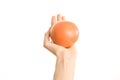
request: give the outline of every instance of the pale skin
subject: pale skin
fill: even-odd
[[[51,26],[49,30],[45,33],[44,40],[44,47],[54,54],[56,57],[56,65],[54,75],[53,80],[74,80],[75,63],[76,57],[76,49],[74,45],[69,48],[65,48],[54,43],[50,40],[50,31],[54,24],[60,21],[64,21],[65,19],[65,17],[60,15],[59,13],[56,18],[56,16],[52,16],[51,22]]]

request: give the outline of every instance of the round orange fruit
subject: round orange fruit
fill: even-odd
[[[54,25],[53,26],[50,33],[51,38],[54,43],[64,47],[71,47],[77,40],[79,35],[79,31],[77,27],[74,23],[67,21],[62,21],[64,22],[59,22]]]

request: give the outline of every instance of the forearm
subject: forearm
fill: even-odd
[[[56,63],[56,67],[54,75],[54,80],[74,80],[74,74],[75,64],[75,60],[57,60]]]

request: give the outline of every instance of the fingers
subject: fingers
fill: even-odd
[[[54,53],[54,49],[53,48],[55,47],[53,47],[51,42],[49,40],[50,35],[49,37],[49,31],[45,33],[44,38],[44,47],[46,48],[53,53]]]
[[[56,16],[52,16],[51,21],[51,26],[49,30],[51,32],[52,29],[54,24],[58,22],[57,21]]]
[[[65,16],[62,16],[62,20],[65,21]]]
[[[45,33],[44,38],[44,47],[48,49],[50,51],[55,55],[57,56],[58,54],[58,52],[60,52],[65,48],[63,47],[58,45],[51,42],[50,40],[49,31]]]
[[[61,16],[61,14],[58,14],[56,19],[56,16],[52,16],[51,22],[51,26],[52,26],[56,23],[60,21],[64,21],[65,20],[65,16]]]
[[[57,16],[57,20],[58,22],[62,20],[62,17],[59,13]]]
[[[60,51],[61,47],[62,46],[59,46],[51,42],[50,43],[49,36],[48,32],[45,33],[44,42],[44,47],[46,48],[55,55],[57,56],[58,55],[58,51]]]
[[[45,33],[44,38],[44,47],[48,49],[50,51],[55,55],[56,55],[55,52],[56,54],[57,46],[55,44],[50,42],[50,40],[49,31]]]
[[[44,36],[44,47],[47,47],[47,45],[49,42],[49,32],[46,32]]]
[[[61,16],[61,14],[59,14],[58,13],[57,18],[58,23],[60,21],[64,21],[65,20],[65,16]]]
[[[55,16],[52,16],[51,22],[51,26],[53,26],[57,21]]]

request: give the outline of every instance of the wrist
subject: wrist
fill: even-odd
[[[70,57],[69,58],[65,57],[57,57],[56,63],[57,61],[58,64],[62,64],[64,66],[69,66],[67,67],[71,66],[74,66],[75,64],[75,62],[76,58]]]
[[[73,55],[76,53],[65,52],[63,53],[59,53],[61,54],[56,57],[58,62],[62,62],[63,64],[63,62],[67,63],[70,62],[68,63],[75,62],[76,58],[76,55]]]

